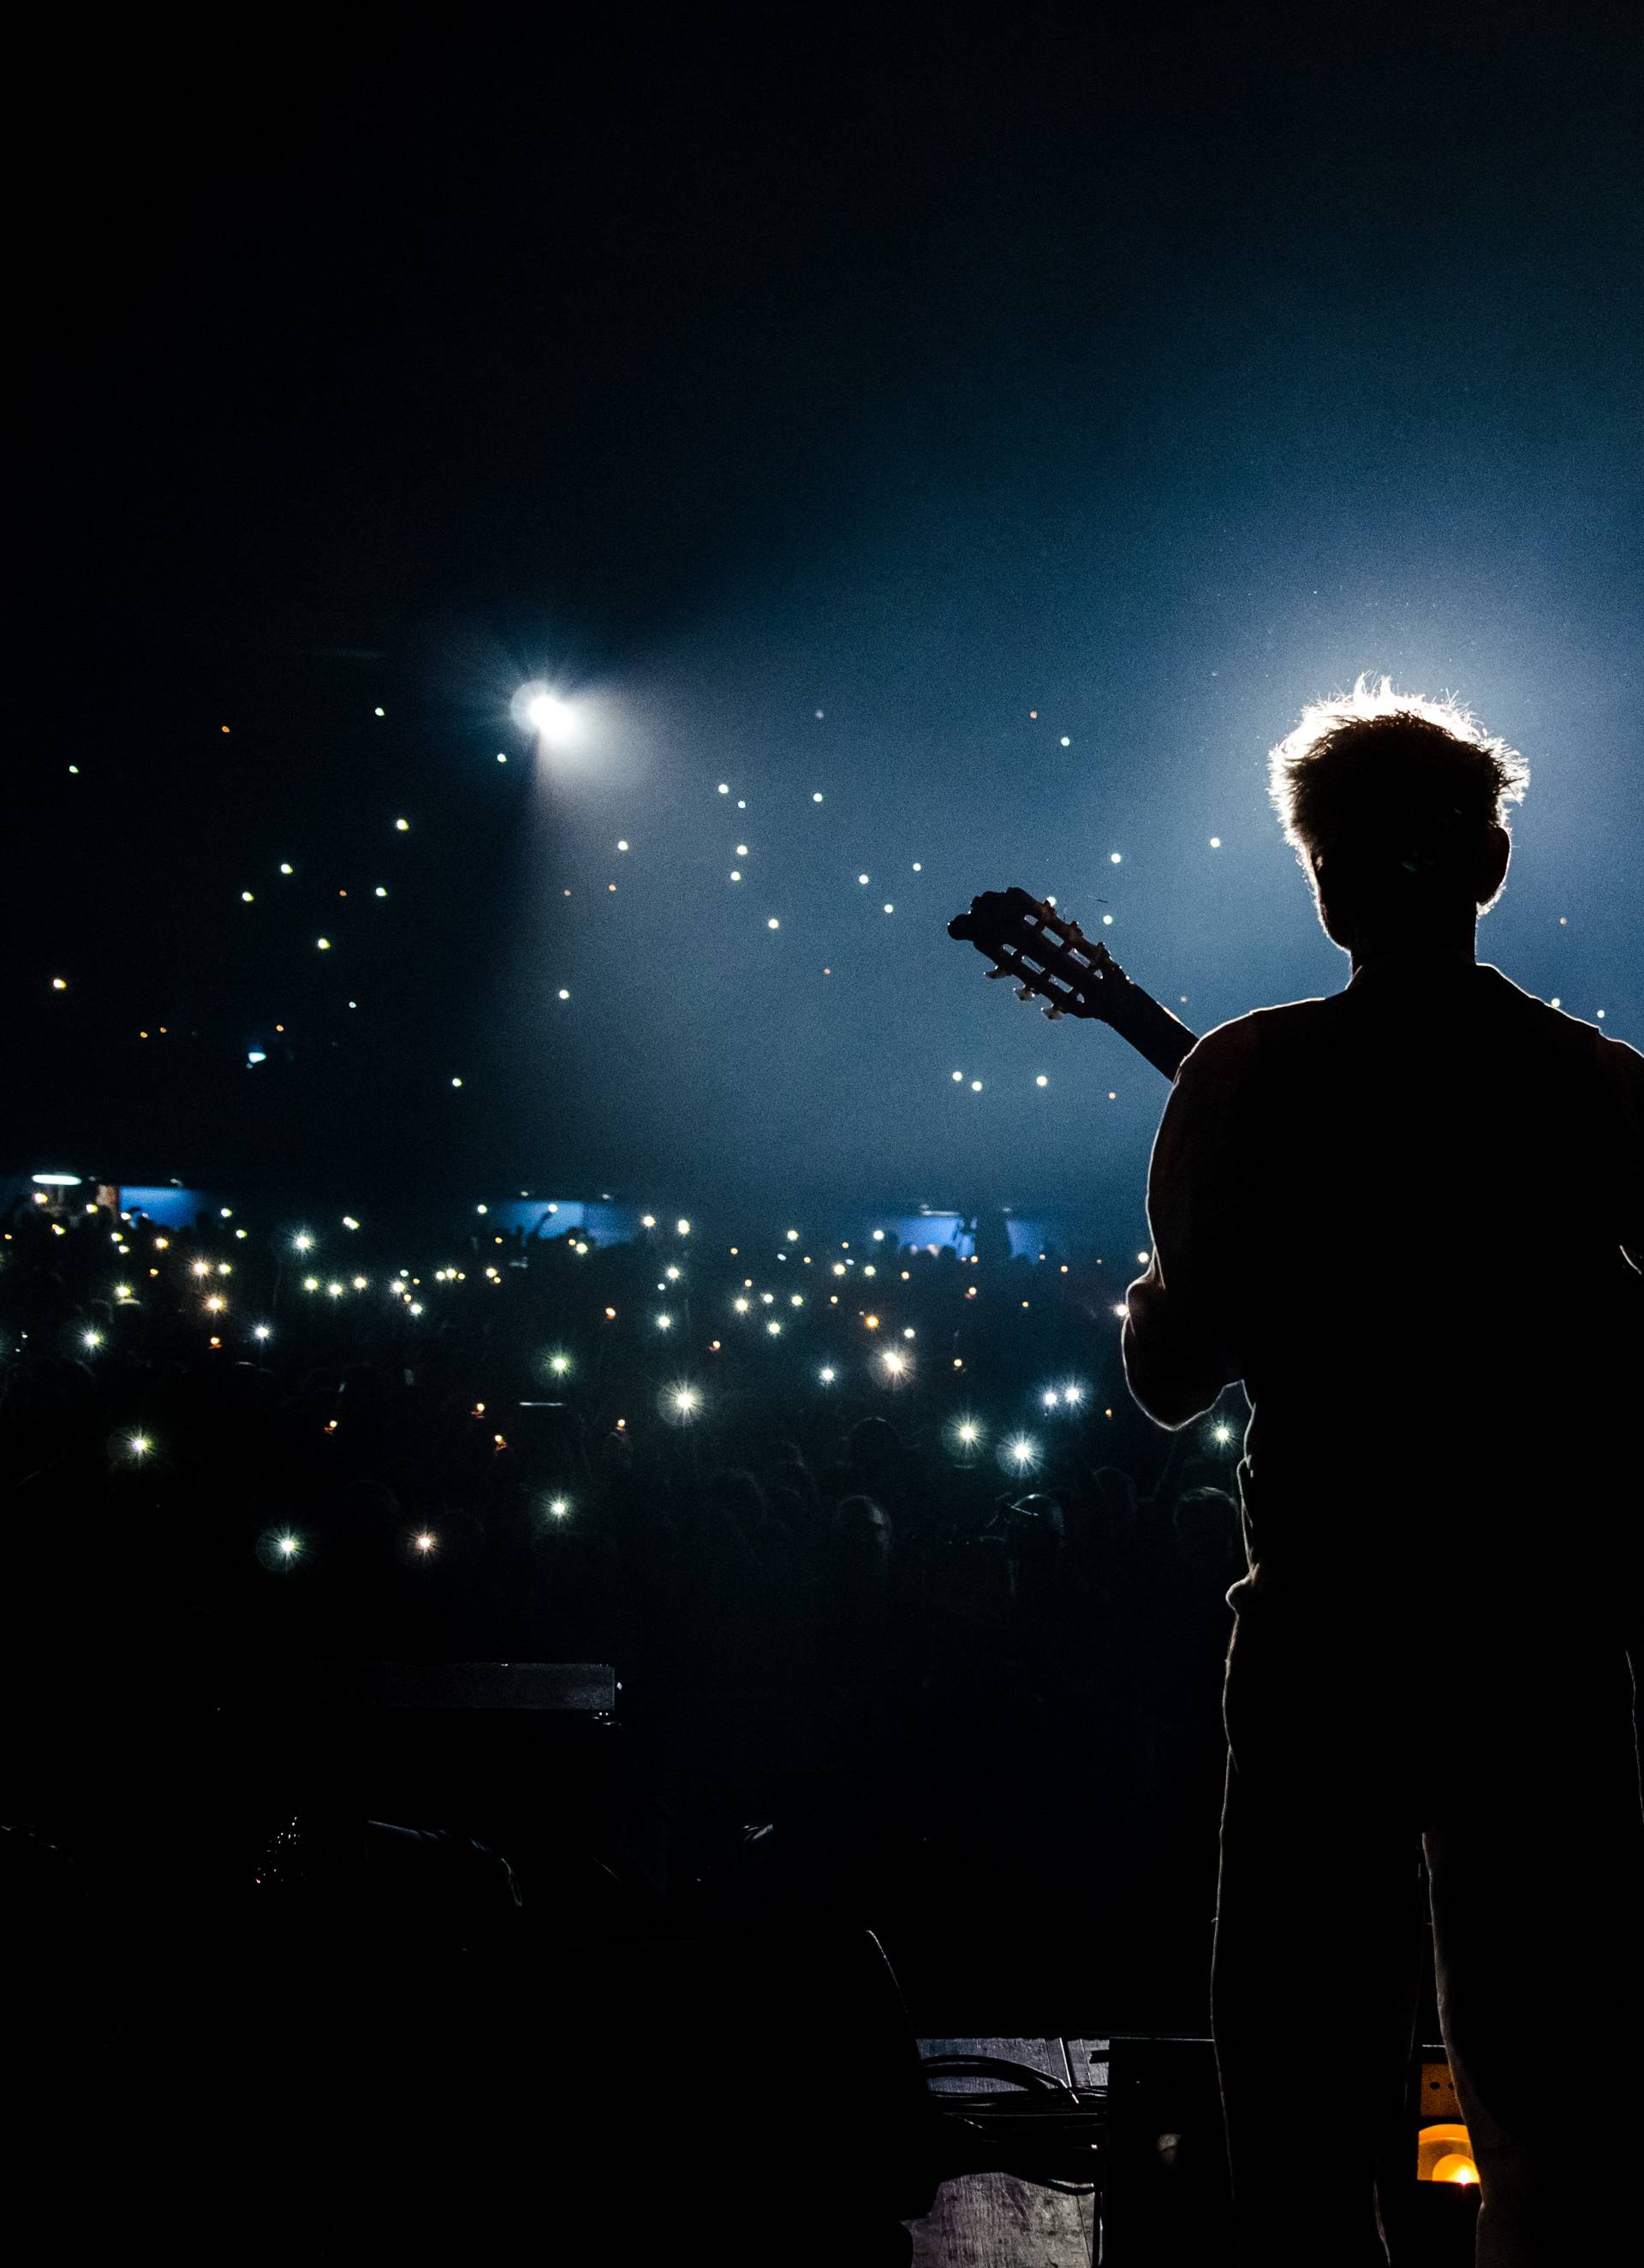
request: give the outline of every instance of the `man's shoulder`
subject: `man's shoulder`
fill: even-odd
[[[1339,1018],[1344,994],[1303,999],[1257,1009],[1212,1027],[1199,1037],[1183,1064],[1223,1075],[1254,1064],[1260,1058],[1306,1050]]]
[[[1572,1014],[1559,1003],[1545,1001],[1522,989],[1493,964],[1479,963],[1480,980],[1488,983],[1498,1003],[1515,1016],[1544,1042],[1575,1056],[1587,1052],[1597,1064],[1601,1078],[1625,1089],[1635,1089],[1644,1078],[1644,1057],[1634,1047],[1606,1032],[1601,1024]]]

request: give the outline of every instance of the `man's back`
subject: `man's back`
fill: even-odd
[[[1493,968],[1457,956],[1368,962],[1342,994],[1247,1015],[1205,1035],[1182,1068],[1154,1154],[1149,1206],[1164,1285],[1202,1317],[1254,1404],[1242,1478],[1251,1559],[1334,1587],[1405,1598],[1520,1585],[1611,1590],[1620,1550],[1621,1474],[1644,1358],[1644,1281],[1622,1252],[1644,1253],[1644,1057],[1527,995]]]

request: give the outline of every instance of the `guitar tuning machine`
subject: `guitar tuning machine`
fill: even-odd
[[[1046,1005],[1042,1012],[1047,1019],[1054,1020],[1062,1018],[1065,1012],[1058,1006],[1051,1005]]]
[[[1025,985],[1017,986],[1015,997],[1021,1001],[1025,1003],[1029,1001],[1035,997],[1031,987]]]

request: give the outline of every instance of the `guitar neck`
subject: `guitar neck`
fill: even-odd
[[[1109,955],[1103,965],[1100,1013],[1112,1027],[1168,1079],[1173,1080],[1181,1063],[1199,1036],[1131,979]]]
[[[1049,900],[1040,901],[1018,887],[1005,891],[982,893],[947,925],[950,938],[972,945],[993,962],[989,976],[1014,979],[1020,999],[1040,998],[1052,1018],[1069,1013],[1106,1021],[1170,1080],[1198,1036],[1126,976],[1101,939],[1092,941]]]

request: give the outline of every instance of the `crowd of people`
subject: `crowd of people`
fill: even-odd
[[[73,1190],[15,1204],[0,1241],[0,1461],[10,1510],[9,1658],[20,1665],[71,1654],[126,1663],[129,1690],[161,1666],[175,1688],[232,1665],[317,1659],[609,1662],[621,1683],[618,1712],[670,1821],[675,1879],[722,1838],[781,1811],[785,1789],[877,1789],[927,1844],[964,1814],[963,1837],[1030,1852],[1056,1810],[1087,1865],[1161,1928],[1207,1931],[1213,1895],[1227,1587],[1244,1569],[1233,1479],[1244,1409],[1236,1389],[1204,1422],[1169,1436],[1134,1410],[1118,1365],[1119,1306],[1132,1257],[898,1245],[893,1230],[844,1238],[667,1219],[603,1247],[574,1231],[499,1232],[483,1216],[417,1257],[415,1235],[211,1214],[171,1227]]]

